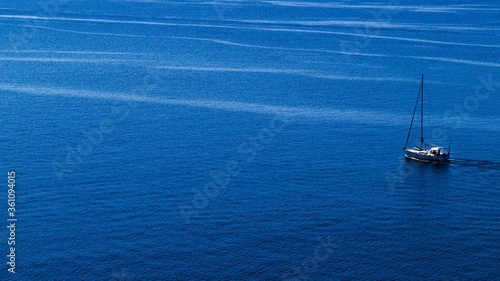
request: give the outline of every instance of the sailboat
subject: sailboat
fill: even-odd
[[[430,147],[428,150],[425,146],[423,134],[424,100],[424,76],[422,73],[422,79],[413,114],[407,138],[406,143],[404,149],[406,158],[419,161],[430,162],[448,162],[450,157],[450,148],[444,148],[440,146],[434,145],[429,145]],[[419,101],[421,106],[420,113],[420,146],[408,147],[408,144],[415,117],[415,115]]]

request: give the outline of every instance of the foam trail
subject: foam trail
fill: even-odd
[[[29,62],[38,62],[69,63],[145,63],[145,60],[135,60],[113,59],[102,58],[98,59],[91,59],[85,58],[87,59],[69,58],[44,58],[22,57],[0,57],[0,61]]]
[[[325,74],[312,74],[306,76],[317,78],[336,80],[360,81],[383,81],[396,82],[413,83],[414,79],[403,78],[389,77],[371,77],[349,76],[337,75]],[[430,82],[434,85],[436,83]]]
[[[420,59],[438,61],[454,63],[463,64],[476,65],[480,66],[493,67],[500,67],[500,63],[488,62],[479,61],[475,61],[459,59],[446,58],[438,57],[417,56],[416,56],[401,56],[401,58],[405,58]]]
[[[471,159],[457,158],[453,158],[449,160],[452,163],[467,166],[474,166],[488,168],[500,168],[500,162],[496,161],[483,160]]]
[[[15,50],[17,51],[9,50],[0,50],[0,52],[5,53],[41,53],[62,54],[67,54],[88,55],[130,55],[143,56],[150,55],[152,54],[145,53],[123,52],[116,52],[94,51],[74,51],[52,50],[36,50],[33,49],[29,50]]]
[[[452,31],[499,31],[500,29],[492,27],[476,27],[451,25],[435,25],[417,24],[397,23],[382,21],[368,21],[346,20],[322,20],[320,21],[306,20],[288,21],[278,20],[231,20],[231,22],[253,24],[279,25],[310,26],[318,27],[327,26],[337,26],[353,28],[355,27],[362,28],[391,29],[402,29],[411,30],[432,31],[439,30]]]
[[[359,81],[376,81],[409,82],[414,82],[414,80],[410,79],[390,77],[370,77],[350,76],[330,74],[323,74],[316,71],[311,70],[289,69],[258,68],[239,68],[217,67],[201,67],[179,66],[157,66],[158,69],[185,71],[214,72],[220,72],[253,73],[285,74],[290,75],[298,75],[308,77],[326,79],[336,80]]]
[[[208,24],[176,23],[162,22],[140,21],[115,20],[113,19],[104,19],[82,18],[53,17],[38,16],[18,15],[0,15],[0,18],[11,19],[17,19],[35,21],[59,21],[82,22],[98,23],[117,24],[132,24],[139,25],[162,26],[167,26],[198,27],[215,27],[238,28],[233,26],[214,25]]]
[[[477,44],[467,43],[453,42],[432,40],[411,38],[376,35],[372,35],[360,33],[337,32],[335,31],[326,31],[307,29],[301,29],[279,28],[249,28],[247,29],[263,30],[279,32],[287,32],[306,33],[323,34],[338,35],[342,35],[356,37],[364,37],[374,39],[383,39],[399,41],[415,42],[433,44],[452,45],[478,47],[496,48],[500,48],[500,45]]]
[[[33,25],[19,25],[17,26],[23,27],[27,27],[32,28],[49,30],[68,33],[87,35],[106,36],[124,37],[141,38],[162,38],[162,36],[150,36],[142,35],[128,34],[106,33],[91,32],[62,29],[43,26]]]
[[[381,39],[399,41],[413,42],[431,44],[445,45],[462,46],[475,47],[496,48],[500,48],[500,45],[479,44],[454,42],[433,40],[413,38],[400,37],[377,35],[372,35],[360,33],[339,32],[333,31],[326,31],[307,29],[274,28],[262,27],[240,27],[240,29],[259,30],[266,31],[281,32],[304,33],[312,33],[332,35],[339,35],[355,37],[362,37],[374,39]],[[254,47],[255,45],[244,44],[238,43],[222,40],[215,40],[211,42],[220,43],[224,43],[239,46]],[[221,26],[221,28],[227,27],[228,28],[239,28],[235,27]],[[185,36],[184,39],[190,38]],[[182,39],[183,37],[177,37]],[[338,53],[342,53],[340,50]],[[209,40],[207,37],[207,41]]]
[[[228,45],[241,46],[241,47],[256,48],[278,50],[294,51],[307,52],[313,52],[332,53],[346,55],[364,56],[375,57],[389,57],[396,58],[395,56],[385,55],[381,54],[365,53],[354,52],[340,51],[329,50],[315,49],[295,48],[275,47],[255,45],[237,43],[231,41],[208,38],[186,37],[171,37],[174,39],[181,39],[192,40],[205,41]],[[404,56],[406,57],[399,56],[398,58],[405,58],[420,59],[431,60],[464,64],[477,65],[482,66],[493,67],[497,67],[500,65],[498,63],[475,61],[447,58],[419,56]],[[459,44],[453,44],[456,45],[461,45]]]
[[[446,45],[475,47],[496,48],[500,48],[500,45],[479,44],[454,42],[443,41],[413,38],[399,37],[376,35],[372,35],[360,33],[338,32],[334,31],[326,31],[307,29],[274,28],[266,27],[246,27],[222,25],[191,25],[194,26],[200,26],[210,28],[219,28],[232,29],[251,30],[281,32],[304,33],[309,33],[333,35],[339,35],[357,37],[364,37],[374,39],[381,39],[421,43]],[[109,36],[129,37],[138,38],[174,38],[176,37],[158,36],[151,36],[132,34],[102,33],[61,29],[43,26],[31,25],[19,25],[17,26],[49,30],[86,35]],[[191,26],[188,24],[169,24],[172,26]],[[216,43],[227,43],[231,41],[215,40]],[[247,44],[231,43],[234,45],[244,46]],[[186,40],[189,37],[185,37]]]
[[[187,40],[202,41],[211,42],[224,45],[243,47],[250,48],[262,49],[273,50],[294,51],[305,52],[312,52],[331,53],[345,55],[370,56],[368,57],[389,57],[386,55],[380,54],[376,54],[353,52],[341,51],[318,49],[295,48],[279,47],[265,46],[240,43],[232,41],[210,38],[188,37],[179,37],[173,36],[167,38],[176,39],[182,39]]]
[[[279,6],[301,7],[308,8],[329,8],[362,9],[380,9],[398,11],[407,10],[405,11],[426,12],[446,12],[477,11],[500,11],[497,5],[470,5],[469,6],[463,5],[441,5],[435,6],[423,5],[419,6],[415,5],[397,5],[363,4],[350,4],[330,3],[308,2],[286,1],[262,1],[263,3],[267,3]]]
[[[79,98],[103,100],[111,100],[155,104],[160,104],[174,106],[180,106],[245,113],[250,113],[264,115],[275,115],[287,118],[305,118],[320,121],[343,122],[352,123],[391,126],[406,126],[410,116],[399,115],[374,111],[311,107],[271,105],[236,101],[229,101],[198,99],[185,99],[167,98],[156,96],[145,96],[134,94],[115,92],[107,92],[75,89],[40,87],[36,87],[11,84],[0,84],[0,91],[7,92],[40,96],[54,96],[70,98]],[[474,128],[489,131],[499,132],[500,128],[496,119],[478,119],[473,120]],[[463,124],[463,128],[470,128],[471,126]]]
[[[141,35],[127,34],[107,33],[85,32],[54,28],[42,26],[19,25],[25,27],[36,28],[50,30],[62,32],[80,34],[86,35],[109,36],[123,37],[144,38],[153,38],[176,39],[210,42],[223,45],[236,46],[241,47],[261,49],[275,50],[296,51],[318,52],[339,54],[346,55],[356,55],[360,56],[381,57],[386,57],[386,55],[354,52],[314,49],[296,48],[276,47],[257,45],[247,44],[224,40],[212,38],[187,37],[171,36],[151,36]],[[134,53],[122,53],[125,54],[136,54]]]
[[[185,71],[190,71],[213,72],[228,72],[251,73],[260,73],[283,74],[289,74],[302,75],[306,75],[311,72],[307,70],[285,69],[261,68],[239,68],[217,67],[208,67],[174,66],[157,66],[158,69],[176,70]]]
[[[309,118],[322,120],[352,122],[359,123],[391,125],[400,125],[402,120],[400,116],[375,112],[355,110],[344,110],[329,108],[297,107],[289,106],[270,105],[235,101],[227,101],[196,99],[179,99],[137,95],[133,94],[95,91],[74,89],[40,87],[36,87],[6,84],[0,84],[0,91],[2,91],[41,96],[55,96],[73,98],[78,98],[97,99],[159,104],[178,106],[182,106],[248,113],[267,115],[276,115],[291,118],[295,117],[302,118]]]

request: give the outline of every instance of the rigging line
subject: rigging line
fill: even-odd
[[[424,142],[423,133],[423,125],[424,119],[423,121],[424,115],[424,74],[422,74],[421,89],[421,128],[420,133],[421,143],[420,147],[423,147]]]
[[[405,148],[407,147],[410,136],[411,131],[414,120],[415,114],[418,104],[420,96],[420,92],[422,88],[422,85],[420,85],[418,92],[417,98],[416,101],[414,108],[413,114],[409,130],[407,137],[406,144],[405,143]]]

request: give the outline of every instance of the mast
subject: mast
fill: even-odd
[[[421,128],[420,133],[421,139],[421,143],[420,147],[423,148],[424,139],[423,136],[423,125],[424,107],[424,74],[422,74],[421,87],[421,122],[420,126]]]
[[[420,95],[422,90],[422,86],[424,86],[421,84],[420,88],[419,88],[415,104],[413,113],[412,118],[409,129],[405,145],[405,148],[407,148],[411,132],[415,117],[416,110],[420,99]]]

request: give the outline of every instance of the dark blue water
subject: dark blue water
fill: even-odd
[[[8,272],[9,229],[2,230],[2,280],[491,280],[500,279],[500,187],[500,154],[497,147],[500,136],[500,23],[500,5],[495,1],[382,2],[216,1],[67,1],[16,3],[9,1],[0,3],[0,33],[4,39],[0,51],[1,130],[2,216],[7,227],[7,171],[16,171],[15,274]],[[420,164],[404,160],[403,149],[422,73],[425,73],[425,142],[452,147],[450,165]],[[412,133],[410,141],[418,144],[418,136]]]

